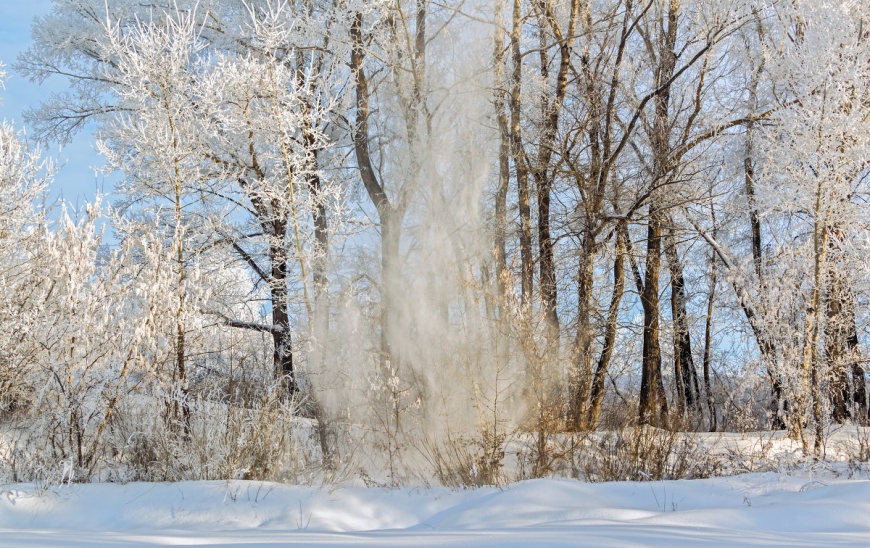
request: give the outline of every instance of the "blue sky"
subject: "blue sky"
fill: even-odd
[[[6,89],[1,92],[0,118],[12,122],[19,128],[24,128],[22,113],[32,106],[36,106],[50,95],[51,91],[63,89],[66,83],[62,78],[53,79],[40,86],[33,83],[11,70],[18,57],[30,44],[30,32],[34,18],[49,12],[52,4],[51,0],[0,0],[0,58],[6,66],[7,76]],[[95,174],[95,168],[102,168],[103,162],[94,149],[92,133],[88,132],[78,135],[74,141],[60,150],[57,144],[47,144],[43,150],[45,155],[58,160],[59,171],[51,190],[52,198],[61,197],[70,203],[81,205],[83,201],[92,199],[98,189],[103,193],[111,191],[111,185],[102,174]]]

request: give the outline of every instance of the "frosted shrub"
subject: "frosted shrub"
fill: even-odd
[[[131,399],[117,421],[113,439],[118,451],[111,463],[113,478],[122,481],[167,481],[233,479],[251,479],[310,483],[317,469],[318,457],[313,430],[307,420],[298,418],[296,402],[287,399],[278,385],[261,397],[249,400],[228,402],[217,394],[205,394],[185,403],[191,411],[185,424],[169,424],[154,412],[154,404],[146,398]]]

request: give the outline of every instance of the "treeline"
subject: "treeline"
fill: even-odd
[[[578,435],[633,424],[680,430],[787,429],[808,454],[820,455],[829,424],[870,421],[861,344],[867,325],[867,194],[870,121],[870,8],[863,1],[791,2],[692,0],[375,1],[243,0],[153,1],[54,0],[51,13],[34,22],[32,47],[19,58],[15,70],[33,80],[66,77],[70,87],[27,113],[36,140],[65,143],[84,127],[93,127],[108,170],[123,176],[110,204],[58,215],[35,206],[51,178],[51,167],[8,126],[3,129],[2,309],[0,371],[4,423],[8,426],[4,465],[22,478],[50,468],[67,477],[297,477],[315,460],[323,471],[385,472],[391,483],[426,474],[438,478],[464,466],[483,481],[496,481],[508,444],[526,439],[518,457],[533,476],[557,472],[559,448]],[[103,243],[97,225],[111,222],[113,241]]]

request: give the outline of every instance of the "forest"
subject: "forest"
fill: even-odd
[[[696,433],[783,432],[806,458],[823,458],[831,429],[869,425],[865,344],[870,324],[870,3],[860,0],[53,0],[51,12],[33,21],[31,46],[5,69],[35,82],[62,81],[65,89],[27,111],[28,134],[8,122],[0,126],[0,483],[249,479],[295,482],[359,480],[369,485],[487,485],[537,477],[624,478],[697,477],[717,472],[691,442]],[[46,199],[65,177],[48,152],[89,128],[115,188],[84,206]]]

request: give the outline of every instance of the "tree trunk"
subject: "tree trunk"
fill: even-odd
[[[617,231],[615,256],[613,270],[613,289],[605,327],[605,334],[601,353],[595,371],[591,388],[589,409],[587,419],[587,428],[595,428],[600,418],[604,392],[605,381],[614,348],[617,328],[619,307],[623,297],[625,287],[624,258],[626,251],[625,241],[622,231]]]
[[[744,156],[744,181],[748,207],[751,233],[751,244],[754,267],[759,283],[763,285],[763,267],[760,220],[755,192],[754,141],[754,125],[751,121],[747,123]],[[751,115],[755,115],[757,108],[757,96],[758,74],[754,71],[749,88],[749,101],[748,108]]]
[[[295,375],[289,314],[288,309],[287,266],[287,259],[285,249],[270,244],[270,256],[272,260],[270,294],[271,292],[272,320],[273,328],[271,332],[273,340],[273,362],[276,377],[283,382],[290,395],[295,395],[299,389]]]
[[[858,345],[857,327],[855,322],[853,313],[852,320],[849,329],[849,336],[847,340],[847,347],[850,358],[851,364],[853,384],[853,404],[855,407],[859,423],[866,425],[870,422],[870,415],[868,415],[868,398],[865,375],[865,371],[861,364],[860,352]],[[853,301],[851,306],[854,306]]]
[[[744,151],[744,181],[750,225],[751,247],[754,267],[760,293],[764,294],[766,290],[766,282],[762,249],[761,226],[755,190],[754,140],[755,124],[751,119],[747,124]],[[778,365],[776,349],[773,340],[769,338],[765,341],[758,341],[762,351],[771,384],[773,398],[771,403],[772,419],[772,428],[779,429],[785,428],[788,422],[789,405],[785,393]],[[749,84],[748,110],[751,118],[756,114],[758,107],[757,86],[764,67],[763,60],[756,69],[752,71]],[[759,34],[763,33],[759,24]],[[756,321],[762,321],[760,317]]]
[[[803,429],[803,420],[804,404],[808,396],[811,402],[812,416],[815,428],[815,437],[813,449],[814,456],[820,457],[823,440],[823,421],[821,409],[821,382],[818,363],[819,315],[826,268],[826,260],[828,249],[828,232],[827,220],[822,207],[823,182],[817,179],[814,213],[813,252],[813,281],[805,317],[802,350],[801,385],[796,396],[797,407],[792,415],[792,434],[800,439],[804,454],[809,454],[808,444]]]
[[[314,257],[312,267],[312,276],[314,288],[314,318],[312,324],[316,345],[322,349],[329,332],[329,291],[327,273],[327,265],[329,249],[329,234],[328,227],[327,206],[322,196],[322,182],[319,175],[313,174],[308,177],[308,185],[314,201],[314,208],[312,214],[314,229]],[[315,168],[317,164],[317,150],[313,152]]]
[[[555,360],[559,347],[560,324],[557,311],[557,289],[554,256],[554,244],[550,230],[550,206],[552,182],[545,174],[536,174],[538,214],[538,235],[541,303],[547,328],[547,354],[551,362]]]
[[[650,190],[646,266],[643,291],[641,298],[644,314],[642,373],[639,415],[640,423],[661,426],[667,425],[668,413],[661,369],[661,354],[659,338],[659,286],[661,259],[661,244],[664,215],[661,193],[659,187],[671,174],[670,158],[670,125],[669,112],[670,86],[664,86],[673,77],[676,61],[675,49],[679,0],[670,0],[667,13],[667,24],[661,27],[661,49],[658,54],[659,64],[656,68],[654,85],[661,91],[654,96],[654,116],[651,139],[654,162],[652,186]]]
[[[594,242],[591,238],[591,234],[587,231],[583,238],[578,268],[578,284],[577,293],[578,305],[577,328],[574,346],[573,367],[571,372],[570,387],[570,427],[575,431],[583,430],[588,426],[586,422],[592,372],[592,344],[594,337],[591,322],[592,296],[594,288]]]
[[[547,330],[547,345],[548,357],[552,362],[558,354],[559,348],[560,325],[557,310],[557,290],[553,241],[550,228],[550,208],[554,174],[551,169],[551,164],[560,117],[567,88],[571,56],[571,48],[574,41],[579,4],[578,0],[570,0],[569,17],[565,35],[559,26],[547,2],[538,2],[536,9],[538,13],[541,46],[540,53],[540,74],[543,82],[549,82],[548,36],[545,30],[548,25],[559,46],[559,62],[553,94],[546,85],[541,96],[541,112],[544,123],[534,173],[536,183],[538,212],[538,237],[541,299]]]
[[[353,43],[350,65],[355,77],[355,96],[356,116],[353,131],[354,150],[361,178],[368,195],[378,213],[381,231],[381,275],[380,358],[383,364],[392,361],[393,334],[396,324],[393,292],[397,289],[391,285],[400,281],[399,268],[399,243],[403,213],[392,204],[375,172],[369,146],[368,118],[369,114],[369,89],[364,65],[365,53],[364,40],[362,34],[362,14],[357,13],[351,26],[350,35]]]
[[[712,390],[711,373],[712,329],[712,321],[715,299],[715,294],[717,279],[717,266],[715,254],[711,252],[710,265],[710,281],[705,322],[705,335],[703,361],[703,373],[707,408],[710,419],[710,431],[714,433],[717,429],[717,418]]]
[[[676,238],[671,231],[666,244],[666,251],[671,279],[671,296],[674,344],[675,382],[678,388],[678,394],[682,399],[680,406],[685,413],[700,413],[700,390],[697,373],[692,354],[690,329],[688,320],[687,305],[687,299],[685,293],[685,282],[682,265],[676,247]]]
[[[862,423],[867,421],[867,399],[865,373],[861,364],[855,315],[855,298],[849,286],[846,273],[839,269],[835,259],[838,246],[844,236],[840,230],[832,227],[829,243],[832,258],[829,264],[827,279],[829,289],[826,304],[827,319],[824,336],[826,353],[825,357],[831,377],[832,419],[841,424],[851,417]]]
[[[512,71],[509,106],[510,110],[510,137],[511,153],[514,163],[517,186],[519,217],[519,232],[521,264],[521,303],[528,306],[531,302],[533,271],[530,198],[528,184],[528,171],[521,133],[521,86],[523,57],[520,48],[520,41],[522,30],[521,0],[514,0],[511,31]]]
[[[505,279],[507,264],[506,240],[507,236],[507,200],[510,178],[511,143],[509,123],[506,111],[507,107],[505,97],[507,86],[503,73],[504,64],[503,43],[503,28],[501,24],[503,4],[500,2],[498,6],[493,58],[494,62],[494,70],[495,92],[494,105],[500,140],[498,156],[499,164],[498,185],[495,195],[495,221],[494,234],[495,278],[496,276],[498,318],[503,318],[502,306],[505,295]]]
[[[829,289],[826,305],[827,320],[824,335],[827,367],[829,375],[832,420],[839,424],[843,424],[851,416],[850,408],[852,401],[849,374],[847,363],[849,359],[847,345],[849,326],[850,322],[844,309],[845,299],[843,292],[843,284],[832,267],[828,275]]]
[[[314,377],[322,368],[325,357],[325,350],[329,334],[329,291],[327,273],[329,235],[328,229],[327,205],[322,198],[322,180],[316,173],[308,176],[308,185],[314,201],[313,217],[315,244],[312,274],[314,289],[314,316],[311,327],[313,346],[309,368],[312,374],[308,378],[308,397],[317,425],[318,440],[321,448],[322,464],[325,471],[330,472],[335,470],[335,457],[329,437],[329,420],[321,403]],[[318,165],[317,158],[318,152],[310,135],[306,135],[306,144],[309,150],[313,150],[314,170]]]
[[[656,204],[651,202],[648,222],[646,266],[643,291],[641,298],[644,316],[642,372],[639,407],[639,420],[641,424],[650,424],[654,426],[665,427],[668,422],[668,410],[661,369],[661,355],[659,337],[659,278],[660,274],[662,221],[660,212],[656,210]]]

